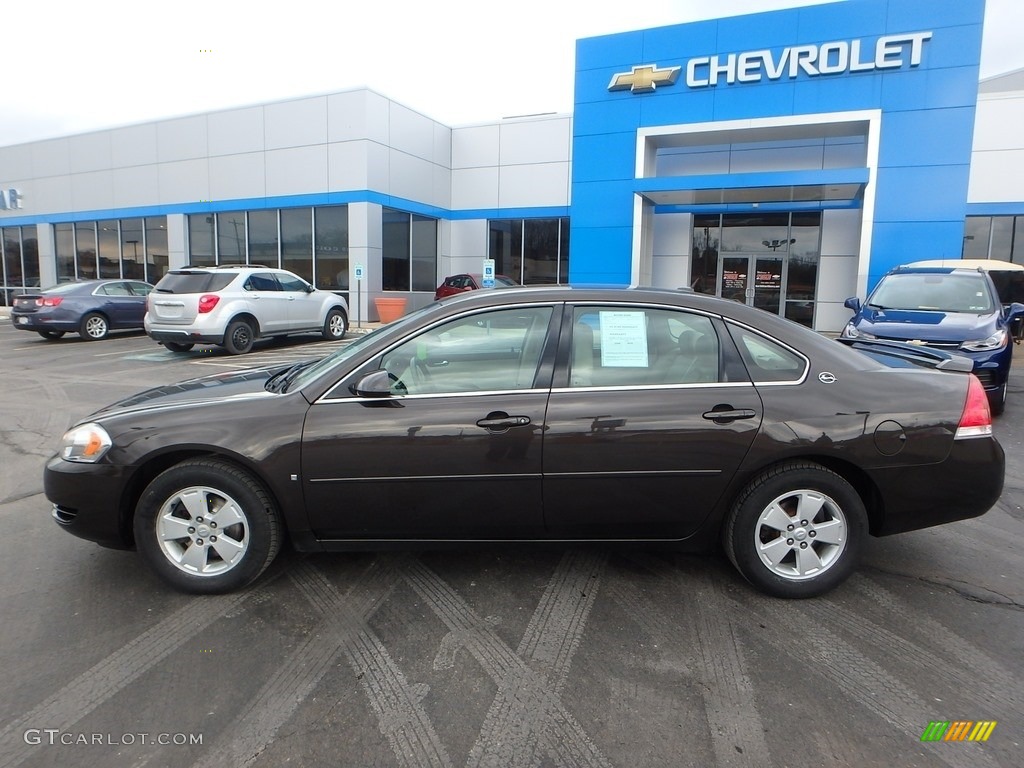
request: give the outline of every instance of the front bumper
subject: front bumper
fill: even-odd
[[[69,462],[54,455],[47,463],[44,470],[44,493],[53,505],[53,519],[66,531],[82,538],[111,548],[128,549],[133,546],[130,514],[125,501],[130,469],[102,463],[92,464]]]

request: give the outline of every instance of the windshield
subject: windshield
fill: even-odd
[[[984,274],[928,273],[897,273],[885,276],[867,302],[869,306],[882,309],[894,309],[920,311],[937,311],[982,314],[994,312],[993,299]]]

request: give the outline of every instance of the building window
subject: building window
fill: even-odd
[[[53,225],[57,277],[58,283],[91,278],[112,279],[125,278],[155,283],[167,270],[168,264],[166,216],[144,218],[60,223]],[[38,281],[38,246],[33,235],[32,246],[35,262],[34,278]]]
[[[145,222],[145,232],[144,249],[146,257],[145,279],[149,282],[155,284],[167,271],[169,267],[167,228],[167,219],[163,217],[146,217]],[[133,249],[141,247],[137,244],[134,244]],[[125,225],[122,221],[122,231]]]
[[[119,226],[117,220],[108,220],[96,222],[98,253],[98,265],[99,277],[103,279],[118,279],[121,275]]]
[[[39,268],[38,245],[36,226],[30,226],[0,228],[0,304],[9,305],[13,303],[13,298],[26,289],[39,288]]]
[[[55,253],[57,261],[57,282],[60,283],[75,280],[74,227],[71,223],[54,224],[55,248]]]
[[[276,267],[279,262],[279,236],[277,210],[249,212],[248,217],[249,255],[249,263],[272,267]]]
[[[525,285],[564,284],[568,282],[569,266],[569,220],[565,217],[546,219],[489,220],[489,258],[494,260],[496,272]]]
[[[217,239],[217,264],[246,264],[246,218],[244,212],[229,212],[227,213],[218,213],[216,221]]]
[[[348,210],[347,206],[331,206],[314,209],[314,235],[315,251],[314,256],[318,287],[326,290],[345,291],[349,289],[349,261]]]
[[[434,291],[437,274],[437,220],[388,208],[384,208],[382,219],[382,286],[384,291]]]
[[[78,279],[94,279],[98,277],[97,264],[96,222],[77,222],[74,227],[75,235],[76,263],[76,274]]]
[[[300,208],[280,210],[281,247],[282,257],[281,263],[282,267],[312,283],[314,282],[313,273],[313,249],[312,208]]]
[[[759,214],[696,214],[693,219],[690,286],[697,292],[733,299],[766,309],[813,328],[821,238],[821,212]]]
[[[247,264],[286,269],[325,290],[343,291],[348,289],[348,206],[332,206],[228,212],[188,215],[189,265],[208,266],[226,264]],[[165,226],[159,240],[159,252],[151,250],[150,255],[161,275],[166,271],[167,244]],[[433,271],[428,281],[433,285]]]
[[[215,252],[214,223],[214,216],[206,214],[194,214],[188,216],[189,246],[189,264],[195,266],[212,266],[216,264]]]
[[[1024,264],[1024,216],[968,216],[965,221],[964,244],[962,254],[963,258],[993,259]]]

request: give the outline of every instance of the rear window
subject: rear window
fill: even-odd
[[[194,272],[169,272],[157,283],[155,290],[162,293],[179,294],[204,293],[220,291],[227,287],[236,277],[236,273]]]

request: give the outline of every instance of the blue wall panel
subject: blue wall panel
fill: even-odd
[[[836,3],[707,21],[585,40],[578,42],[571,215],[573,276],[630,273],[634,237],[607,236],[609,223],[632,225],[634,198],[646,183],[635,178],[636,133],[640,128],[773,117],[785,117],[860,110],[881,111],[880,169],[868,183],[875,196],[871,275],[880,274],[911,252],[916,259],[960,254],[976,102],[984,0],[846,0]],[[853,41],[859,41],[860,54],[855,61],[866,69],[814,75],[798,69],[794,78],[787,66],[775,81],[766,76],[767,64],[754,68],[754,81],[728,84],[724,76],[716,86],[691,87],[685,82],[688,59],[769,50],[776,63],[794,46],[844,43],[853,61]],[[682,67],[678,82],[650,93],[610,92],[606,89],[613,74],[646,64]],[[921,60],[917,67],[910,64],[911,43],[900,46],[898,67],[876,69],[873,65],[879,37],[928,33],[932,36],[920,44]],[[687,177],[676,177],[676,189],[689,190]]]

